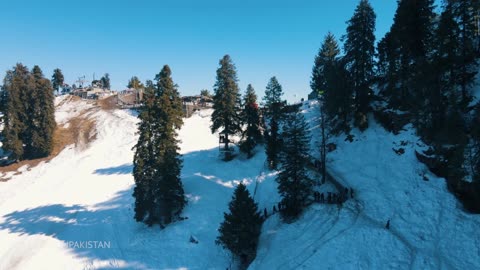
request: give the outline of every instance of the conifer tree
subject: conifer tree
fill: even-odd
[[[316,57],[315,56],[314,66],[312,70],[312,73],[310,85],[312,90],[313,91],[322,96],[327,87],[325,68],[329,65],[332,65],[337,58],[340,52],[337,41],[332,33],[328,32]]]
[[[100,80],[102,84],[102,88],[105,89],[111,90],[110,89],[110,85],[111,87],[110,82],[109,73],[105,73],[105,74]]]
[[[203,97],[207,97],[211,98],[212,96],[210,93],[208,89],[203,89],[200,91],[200,95]]]
[[[51,152],[53,148],[53,135],[55,128],[53,89],[49,80],[45,78],[40,68],[36,65],[30,73],[27,67],[21,64],[17,64],[13,70],[7,72],[4,82],[3,88],[5,92],[3,102],[4,116],[5,126],[2,132],[3,136],[3,149],[11,153],[10,158],[13,160],[17,160],[37,158],[48,156]]]
[[[153,185],[155,177],[156,170],[154,146],[152,142],[154,137],[155,111],[156,102],[155,89],[152,80],[147,80],[144,96],[144,106],[140,108],[140,111],[138,117],[140,121],[138,125],[138,130],[139,136],[137,144],[134,147],[135,153],[133,163],[133,174],[135,182],[135,186],[133,192],[133,196],[135,200],[134,210],[135,214],[134,218],[138,222],[143,222],[148,215],[153,215],[149,210],[153,208],[154,200],[151,186]]]
[[[267,116],[273,119],[280,120],[281,116],[281,111],[283,103],[282,97],[284,93],[282,87],[274,75],[269,81],[266,87],[265,94],[263,99],[265,104],[266,112]]]
[[[133,76],[129,81],[127,85],[128,88],[137,89],[143,89],[144,87],[144,86],[137,76]]]
[[[346,68],[345,62],[342,57],[327,65],[326,65],[325,69],[326,87],[323,100],[323,106],[325,106],[325,113],[334,133],[338,133],[343,131],[347,134],[350,130],[350,123],[352,118],[353,104],[353,97],[351,76],[350,75]]]
[[[221,224],[219,230],[220,235],[216,238],[216,244],[220,245],[224,248],[230,250],[233,254],[241,259],[242,266],[246,268],[250,262],[254,260],[258,243],[258,239],[260,234],[263,221],[257,205],[254,201],[249,192],[244,184],[239,184],[236,188],[231,201],[229,204],[229,213],[224,213],[224,220]]]
[[[219,62],[220,66],[217,70],[216,81],[214,88],[213,107],[214,111],[211,117],[212,122],[211,131],[213,133],[219,130],[225,135],[225,160],[230,160],[232,157],[231,150],[229,146],[229,137],[241,132],[241,103],[237,79],[236,69],[229,55],[225,55]]]
[[[375,34],[374,36],[376,15],[368,0],[361,0],[356,8],[353,16],[348,22],[347,32],[344,47],[345,54],[344,58],[348,72],[351,74],[355,97],[355,124],[362,130],[369,126],[366,116],[370,106],[371,86],[374,75]]]
[[[282,99],[283,93],[282,87],[278,81],[276,77],[272,77],[267,85],[264,98],[263,99],[265,103],[265,114],[268,119],[267,130],[265,134],[266,143],[266,147],[267,161],[271,169],[276,169],[278,164],[278,157],[281,147],[281,142],[279,134],[278,135],[280,122],[283,118],[282,111],[283,103],[284,103]]]
[[[3,114],[4,114],[4,128],[2,132],[3,138],[2,147],[6,152],[11,152],[10,157],[13,160],[22,160],[24,157],[24,134],[26,129],[27,117],[27,111],[29,91],[33,86],[33,79],[27,67],[19,63],[12,70],[8,71],[4,80],[5,102]]]
[[[262,136],[260,128],[260,115],[259,108],[257,102],[257,97],[255,93],[254,88],[249,83],[244,99],[243,104],[244,106],[242,115],[243,121],[246,126],[246,129],[243,134],[244,140],[240,146],[240,149],[248,155],[250,159],[253,155],[252,151],[258,143],[262,140]]]
[[[400,0],[394,18],[394,22],[390,30],[382,40],[379,45],[380,53],[380,60],[384,62],[379,66],[388,66],[390,70],[382,80],[384,84],[388,83],[387,89],[391,90],[384,93],[391,107],[398,109],[413,111],[416,115],[417,120],[420,120],[420,115],[423,104],[426,88],[429,86],[425,79],[429,58],[432,53],[433,31],[433,19],[435,16],[433,9],[434,0]]]
[[[306,166],[309,160],[309,149],[310,139],[309,128],[302,114],[297,112],[289,116],[286,121],[282,135],[283,139],[283,147],[280,157],[281,165],[280,172],[277,177],[278,187],[278,191],[282,198],[281,203],[285,206],[281,211],[282,217],[286,220],[297,218],[302,211],[306,201],[312,192],[313,182],[308,176]]]
[[[458,60],[457,65],[459,69],[458,78],[458,84],[461,88],[462,98],[462,102],[465,107],[470,98],[470,87],[473,85],[475,77],[478,71],[478,60],[480,48],[480,45],[478,41],[479,30],[478,19],[480,7],[480,1],[476,0],[464,1],[466,0],[446,0],[447,7],[450,8],[454,19],[458,24],[458,31],[457,35],[458,47]]]
[[[56,125],[55,120],[55,115],[54,98],[52,86],[49,80],[45,78],[40,67],[35,66],[32,70],[35,86],[31,93],[29,116],[30,120],[28,129],[31,130],[27,133],[31,135],[30,142],[27,146],[26,152],[27,151],[29,158],[36,158],[45,157],[49,155],[53,149],[53,137]]]
[[[177,131],[183,124],[183,114],[181,100],[176,86],[173,82],[170,69],[166,64],[160,73],[156,75],[156,85],[149,81],[146,88],[145,105],[140,114],[139,139],[135,147],[134,166],[134,177],[136,185],[133,195],[135,199],[135,220],[144,221],[150,226],[156,223],[163,227],[178,218],[186,203],[183,187],[180,177],[182,162],[180,158],[177,136]]]
[[[338,132],[342,130],[349,132],[349,123],[351,118],[353,102],[353,89],[349,73],[346,69],[346,61],[338,56],[340,52],[337,41],[333,35],[329,32],[325,37],[318,54],[315,58],[314,67],[313,66],[310,85],[313,91],[317,92],[319,97],[322,101],[322,106],[324,114],[323,119],[330,123],[334,127],[333,130]]]
[[[55,68],[57,69],[54,69],[51,82],[54,91],[57,91],[63,86],[64,82],[64,76],[62,72],[59,68]]]

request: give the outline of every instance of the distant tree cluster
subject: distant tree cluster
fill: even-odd
[[[19,63],[11,70],[7,71],[3,84],[2,94],[0,103],[3,115],[4,127],[2,134],[3,149],[10,153],[10,160],[19,160],[39,158],[48,156],[52,152],[54,131],[56,126],[54,114],[55,113],[53,89],[50,81],[45,78],[40,67],[34,66],[31,71],[25,66]]]

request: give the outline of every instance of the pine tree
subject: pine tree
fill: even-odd
[[[136,90],[145,88],[144,87],[144,86],[137,76],[133,76],[129,81],[127,85],[127,88],[138,89]]]
[[[55,112],[53,90],[50,81],[45,78],[40,68],[36,65],[30,73],[27,67],[21,64],[17,64],[13,70],[7,72],[4,81],[4,88],[3,108],[5,127],[2,132],[3,136],[3,149],[11,153],[10,158],[14,160],[31,159],[44,157],[49,155],[53,148],[53,136],[56,125],[54,115]]]
[[[64,76],[62,72],[59,68],[55,68],[57,69],[54,69],[51,82],[54,91],[57,91],[63,86],[64,82]]]
[[[478,24],[477,20],[480,8],[480,1],[476,0],[464,1],[466,0],[446,0],[447,6],[450,9],[455,21],[458,23],[458,34],[457,32],[458,48],[459,52],[457,66],[459,67],[458,82],[461,88],[462,98],[462,103],[466,105],[470,98],[470,91],[469,87],[473,85],[475,77],[478,71],[478,57],[480,46],[478,42]]]
[[[325,106],[325,111],[329,124],[332,128],[332,132],[336,134],[342,131],[349,134],[350,128],[350,124],[353,112],[353,96],[351,76],[350,75],[346,68],[345,62],[341,57],[335,61],[326,65],[325,69],[326,87],[323,99],[323,106]]]
[[[231,201],[229,204],[229,213],[224,213],[224,220],[221,224],[219,230],[220,235],[216,238],[216,244],[220,245],[224,248],[230,250],[233,254],[241,259],[242,266],[247,267],[249,263],[255,259],[257,246],[263,220],[256,204],[246,188],[245,184],[239,184],[236,188]]]
[[[213,107],[214,111],[211,116],[212,124],[211,128],[212,134],[223,127],[221,131],[225,136],[225,160],[230,160],[232,157],[231,150],[229,146],[229,137],[241,132],[241,112],[239,88],[238,89],[237,80],[236,69],[229,55],[225,55],[220,61],[220,66],[217,70],[216,81],[214,88]]]
[[[6,152],[10,152],[10,159],[15,160],[22,160],[24,157],[24,134],[26,129],[27,117],[27,111],[29,91],[33,86],[33,79],[27,67],[19,63],[12,70],[8,71],[4,79],[5,102],[3,114],[4,114],[4,128],[2,132],[3,141],[2,142],[2,147]]]
[[[110,83],[109,73],[105,73],[105,74],[100,80],[102,84],[102,88],[105,89],[111,90],[110,89],[111,86]]]
[[[374,71],[375,37],[374,33],[375,29],[375,23],[376,15],[368,0],[361,0],[356,8],[353,16],[348,22],[347,32],[344,47],[345,54],[344,58],[347,69],[351,75],[355,96],[355,106],[356,124],[362,131],[369,126],[365,116],[368,111],[370,106],[371,86],[374,75]],[[361,119],[365,119],[363,122]]]
[[[308,176],[306,165],[309,160],[309,149],[310,139],[309,128],[302,114],[296,113],[288,117],[282,134],[283,140],[283,148],[280,156],[281,164],[280,172],[276,180],[278,183],[278,190],[282,198],[281,203],[285,206],[281,211],[282,217],[286,220],[290,220],[299,216],[302,211],[306,201],[312,192],[313,182]]]
[[[244,99],[243,104],[244,106],[242,114],[243,121],[246,126],[246,129],[243,134],[244,140],[240,146],[240,149],[247,154],[248,158],[251,158],[253,155],[252,151],[258,143],[262,140],[262,136],[260,128],[260,115],[259,108],[257,102],[257,97],[253,88],[249,83]]]
[[[141,121],[139,125],[139,141],[135,147],[134,166],[134,177],[136,185],[133,195],[135,199],[135,220],[144,221],[149,225],[157,223],[163,227],[178,218],[186,203],[183,187],[180,177],[182,162],[180,158],[177,136],[177,131],[183,124],[183,114],[181,100],[176,86],[173,82],[170,68],[166,65],[156,77],[156,85],[148,81],[145,96],[145,105],[139,116]]]
[[[267,131],[265,135],[266,143],[266,147],[267,161],[271,169],[276,169],[278,162],[278,157],[281,147],[281,142],[279,134],[278,135],[280,122],[283,118],[282,109],[284,103],[282,99],[283,92],[282,87],[276,78],[277,77],[272,77],[267,85],[264,98],[263,99],[265,103],[265,114],[268,119]]]
[[[31,93],[29,116],[30,119],[28,129],[31,136],[29,144],[27,142],[26,150],[29,158],[36,158],[45,157],[49,155],[53,149],[53,137],[56,125],[55,120],[55,113],[53,89],[49,80],[45,78],[39,66],[35,66],[32,70],[35,86]]]
[[[281,117],[281,111],[283,104],[282,95],[283,97],[283,91],[282,87],[274,75],[269,81],[266,87],[265,94],[263,99],[265,103],[266,113],[269,118],[274,118],[279,121]]]
[[[144,222],[146,217],[154,214],[149,212],[153,207],[153,201],[152,184],[154,181],[156,170],[154,149],[152,141],[154,137],[155,111],[156,100],[155,97],[155,88],[152,81],[147,81],[144,96],[144,105],[140,110],[138,117],[140,121],[138,127],[139,138],[137,143],[134,148],[135,151],[133,163],[133,173],[135,184],[133,195],[135,202],[134,210],[135,214],[135,220],[138,222]]]
[[[379,66],[388,66],[390,70],[383,79],[382,84],[388,84],[386,88],[390,90],[384,93],[391,107],[398,109],[413,111],[416,116],[417,121],[421,120],[421,110],[423,106],[422,102],[425,100],[425,92],[428,87],[425,78],[425,73],[428,69],[429,56],[432,55],[433,29],[434,25],[432,20],[435,16],[433,9],[434,0],[399,0],[398,6],[390,32],[386,34],[386,36],[379,44],[380,56],[380,60],[384,62]]]
[[[204,89],[203,88],[200,92],[200,95],[203,97],[207,97],[211,98],[212,96],[209,91],[210,90]]]
[[[314,66],[312,70],[312,73],[310,85],[312,90],[319,95],[323,95],[323,94],[327,87],[325,68],[328,65],[332,65],[337,58],[340,52],[337,41],[332,33],[328,32],[316,57],[315,56]]]

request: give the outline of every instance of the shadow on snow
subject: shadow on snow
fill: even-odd
[[[53,204],[12,212],[3,216],[4,221],[0,223],[0,230],[4,230],[22,235],[43,235],[52,237],[60,241],[62,245],[67,246],[69,242],[106,241],[110,243],[110,248],[82,248],[68,247],[76,257],[95,263],[96,269],[148,269],[190,267],[202,269],[222,267],[229,264],[229,256],[219,247],[214,244],[218,227],[223,218],[223,212],[227,211],[229,200],[237,183],[244,182],[253,190],[253,184],[265,157],[260,153],[248,161],[238,159],[228,162],[220,161],[217,147],[209,150],[205,150],[188,153],[183,156],[184,164],[182,171],[182,179],[189,202],[182,215],[188,217],[188,219],[174,223],[161,230],[156,226],[149,228],[133,220],[133,206],[132,187],[116,193],[112,199],[92,206]],[[94,173],[104,175],[131,174],[132,164],[125,164],[117,167],[97,169]],[[197,245],[188,242],[192,234],[201,242]],[[196,259],[189,258],[184,254],[189,254]],[[100,260],[101,265],[96,266]]]

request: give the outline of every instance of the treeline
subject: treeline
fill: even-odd
[[[479,130],[480,104],[474,99],[475,79],[478,73],[479,49],[479,37],[477,20],[480,9],[480,1],[446,0],[441,3],[441,9],[436,9],[434,0],[400,0],[390,29],[375,47],[375,14],[368,0],[361,0],[352,17],[347,23],[347,32],[344,38],[343,55],[333,34],[327,34],[316,58],[312,73],[311,88],[320,98],[323,103],[326,115],[333,132],[344,132],[348,134],[352,125],[362,130],[368,128],[368,113],[372,113],[389,131],[398,132],[406,123],[413,123],[419,136],[430,146],[430,150],[418,155],[434,172],[448,180],[449,188],[462,198],[467,208],[471,210],[480,211],[480,134]]]
[[[56,126],[54,112],[55,114],[53,88],[50,80],[45,78],[40,67],[34,66],[31,71],[25,66],[19,63],[11,70],[7,71],[3,83],[0,101],[0,109],[3,115],[2,148],[8,155],[8,163],[22,160],[39,158],[48,156],[51,152],[53,148],[54,132]]]
[[[309,158],[310,136],[308,126],[302,114],[298,112],[299,105],[288,106],[283,98],[283,88],[275,76],[270,79],[265,90],[262,109],[257,103],[257,97],[252,85],[248,85],[242,100],[237,82],[236,68],[230,57],[226,55],[220,61],[214,88],[212,122],[212,132],[218,132],[225,137],[224,144],[224,160],[228,161],[235,157],[230,138],[235,135],[240,137],[240,150],[246,153],[248,159],[253,156],[256,145],[260,144],[264,146],[267,157],[268,167],[279,171],[276,181],[278,182],[278,191],[282,198],[279,209],[282,218],[288,222],[294,221],[302,212],[313,189],[313,180],[308,177],[307,166]],[[231,251],[235,258],[239,259],[241,269],[246,268],[254,260],[262,224],[267,215],[258,212],[258,207],[245,185],[239,184],[236,188],[229,206],[229,212],[224,214],[224,220],[220,225],[218,237],[216,243]]]
[[[311,192],[313,181],[308,178],[306,166],[308,157],[310,135],[303,115],[297,112],[297,106],[289,112],[285,102],[282,98],[283,92],[282,87],[275,77],[271,78],[265,90],[264,107],[260,108],[254,88],[249,84],[242,99],[237,82],[236,68],[230,57],[226,54],[219,62],[213,96],[212,133],[218,131],[225,136],[223,159],[228,161],[235,157],[233,143],[229,138],[236,136],[240,136],[239,148],[247,158],[254,157],[257,144],[264,144],[269,167],[280,171],[278,178],[279,192],[282,196],[282,217],[286,220],[294,220],[301,212]],[[177,132],[183,124],[182,102],[176,86],[171,77],[171,69],[165,65],[160,73],[156,75],[154,81],[146,81],[145,86],[134,76],[127,85],[133,88],[144,88],[144,106],[140,108],[139,138],[135,148],[133,173],[135,182],[134,192],[133,190],[135,219],[150,226],[157,224],[162,228],[175,221],[185,219],[180,215],[187,203],[181,179],[182,160],[178,150]],[[265,217],[258,210],[258,206],[244,184],[239,184],[236,188],[229,206],[229,213],[224,213],[225,220],[220,224],[219,233],[216,243],[230,250],[235,257],[239,259],[241,267],[247,267],[255,257],[261,226]],[[207,90],[201,93],[207,95]]]

